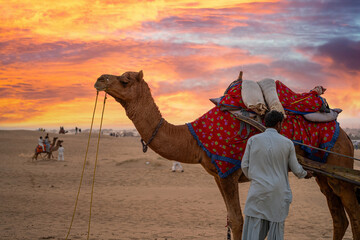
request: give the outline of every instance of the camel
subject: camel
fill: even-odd
[[[49,157],[54,158],[53,153],[54,152],[58,150],[60,146],[63,142],[63,140],[58,140],[57,143],[56,140],[57,138],[58,137],[54,137],[53,143],[51,144],[49,153],[48,154],[48,159],[49,159],[51,158]],[[55,141],[56,143],[55,145]]]
[[[138,72],[126,72],[120,76],[112,75],[103,75],[98,78],[94,86],[99,91],[104,91],[120,103],[125,110],[128,117],[133,123],[141,137],[144,149],[148,146],[158,154],[166,159],[183,163],[196,164],[201,164],[208,173],[213,176],[225,203],[227,211],[228,223],[231,229],[233,239],[240,240],[242,236],[243,219],[239,196],[238,183],[248,181],[240,169],[225,178],[220,178],[214,165],[204,150],[199,146],[186,125],[174,125],[164,120],[151,94],[150,88],[143,78],[143,71]],[[321,191],[326,197],[328,205],[333,221],[333,240],[342,239],[349,224],[345,211],[346,211],[349,217],[352,229],[353,239],[360,240],[360,206],[356,199],[354,186],[349,183],[317,174],[316,179]],[[344,131],[340,128],[340,133],[332,151],[349,156],[353,156],[354,150],[352,143]],[[354,160],[350,158],[340,157],[330,153],[326,163],[349,168],[353,168]],[[305,154],[298,146],[296,149],[298,155],[305,156]]]
[[[54,137],[52,143],[51,143],[49,152],[39,152],[37,151],[37,147],[35,148],[35,152],[32,158],[32,160],[37,160],[38,155],[42,153],[45,153],[48,159],[52,158],[50,157],[54,158],[53,154],[52,153],[58,150],[58,149],[62,143],[64,141],[60,140],[56,141],[57,139],[57,137]]]
[[[64,134],[69,132],[67,130],[66,132],[63,126],[62,126],[61,125],[59,132],[59,134]]]

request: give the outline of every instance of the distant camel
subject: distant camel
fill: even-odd
[[[62,143],[64,141],[60,140],[56,141],[57,140],[57,137],[54,137],[53,140],[52,145],[51,143],[50,148],[48,152],[40,150],[39,145],[35,148],[35,152],[32,158],[32,160],[37,160],[38,155],[43,153],[46,154],[46,155],[49,160],[52,156],[53,159],[55,157],[51,154],[56,151],[57,151],[59,147]],[[56,145],[55,143],[56,142]]]
[[[67,130],[66,132],[63,126],[62,126],[61,125],[59,132],[59,134],[64,134],[69,132]]]
[[[157,134],[149,145],[149,147],[164,158],[185,163],[201,164],[209,174],[213,176],[222,195],[226,205],[229,225],[231,227],[234,240],[240,240],[242,235],[243,219],[239,197],[238,182],[242,182],[243,178],[241,168],[225,178],[220,178],[214,165],[204,150],[199,146],[186,125],[180,125],[176,126],[164,121]],[[126,72],[120,76],[110,75],[103,75],[98,78],[95,84],[95,88],[100,91],[104,91],[110,95],[123,106],[129,119],[133,122],[141,137],[146,140],[150,139],[162,118],[160,111],[154,101],[147,83],[143,79],[143,71],[138,72]],[[360,240],[360,207],[355,195],[354,186],[346,182],[324,176],[319,174],[316,179],[322,193],[326,196],[329,209],[333,219],[333,240],[342,239],[349,224],[345,211],[346,210],[351,223],[353,235],[353,239]],[[332,150],[332,151],[349,156],[353,156],[354,150],[352,143],[344,131],[340,129],[339,136]],[[330,154],[327,160],[328,165],[329,164],[350,168],[353,168],[354,159],[341,157]],[[297,154],[305,156],[304,152],[297,148]]]

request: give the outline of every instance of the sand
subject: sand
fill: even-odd
[[[182,239],[187,240],[202,239],[213,240],[226,239],[226,212],[225,205],[213,179],[200,165],[183,164],[184,172],[171,172],[172,162],[164,159],[149,149],[147,153],[142,152],[140,139],[136,137],[117,138],[103,135],[101,136],[93,198],[90,239],[127,239],[131,240],[150,239]],[[64,141],[65,161],[47,160],[40,159],[32,163],[31,158],[39,136],[44,134],[38,131],[0,131],[0,240],[29,239],[65,239],[71,222],[85,155],[88,135],[84,133],[76,135],[60,135],[50,133],[50,137],[58,136]],[[314,179],[300,181],[290,173],[290,182],[293,193],[293,201],[285,226],[285,239],[332,239],[332,221],[325,199]],[[95,162],[97,139],[97,134],[93,134],[89,151],[78,205],[69,239],[86,239],[88,228],[92,178]],[[249,183],[240,184],[240,196],[242,209],[246,199]],[[344,239],[352,239],[351,229],[349,227]],[[356,156],[360,158],[360,151],[356,151]]]

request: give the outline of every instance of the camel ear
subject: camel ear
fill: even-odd
[[[137,77],[136,77],[138,81],[144,80],[143,79],[143,72],[141,69],[139,73],[138,73]]]

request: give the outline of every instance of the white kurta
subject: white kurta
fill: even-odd
[[[59,147],[58,150],[58,160],[64,160],[64,147]]]
[[[308,174],[298,162],[296,157],[294,145],[292,141],[281,135],[274,128],[267,128],[265,132],[249,138],[242,161],[241,166],[244,173],[251,181],[251,183],[246,202],[244,211],[244,215],[263,219],[274,222],[284,222],[288,214],[290,204],[292,200],[292,195],[288,179],[288,168],[299,178],[303,178]]]
[[[40,145],[41,146],[43,151],[45,151],[44,147],[43,143],[44,145],[43,139],[40,139],[39,137],[38,141],[38,145]]]

